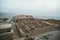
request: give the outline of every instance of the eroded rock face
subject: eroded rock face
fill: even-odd
[[[15,23],[14,26],[14,31],[16,32],[19,34],[17,35],[21,34],[23,36],[27,35],[32,36],[39,34],[40,34],[51,31],[55,30],[59,27],[58,24],[52,23],[47,21],[41,20],[37,18],[35,18],[31,16],[24,15],[21,15],[13,17],[13,21],[15,21],[12,23]],[[17,31],[16,31],[15,30],[19,30]],[[58,26],[55,26],[56,25]],[[17,28],[18,29],[16,29],[16,28]]]

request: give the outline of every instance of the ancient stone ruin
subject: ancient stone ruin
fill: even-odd
[[[22,38],[20,37],[25,37],[26,35],[30,36],[34,36],[40,34],[51,31],[55,30],[59,28],[59,25],[54,23],[49,22],[44,20],[39,19],[29,15],[20,15],[13,17],[12,21],[13,19],[13,28],[15,33],[14,33],[17,37]]]
[[[9,22],[7,18],[0,18],[0,40],[13,40],[13,32],[12,29],[13,31],[12,27],[12,23],[11,25],[10,20]]]
[[[13,32],[11,31],[12,29],[12,24],[0,24],[0,40],[13,40]]]

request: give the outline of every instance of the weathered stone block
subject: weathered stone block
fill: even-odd
[[[0,34],[0,40],[13,40],[13,32],[8,32]]]

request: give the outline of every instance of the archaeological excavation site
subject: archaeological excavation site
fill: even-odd
[[[18,16],[14,16],[11,20],[7,20],[5,21],[0,19],[0,39],[3,40],[60,40],[60,39],[59,36],[60,38],[59,32],[60,34],[60,29],[59,31],[60,27],[60,20],[50,19],[44,19],[36,18],[30,15],[16,15]],[[58,36],[57,37],[57,35],[58,35]]]
[[[0,0],[0,40],[60,40],[60,0]]]

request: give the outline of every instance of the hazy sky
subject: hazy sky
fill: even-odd
[[[46,16],[56,16],[60,17],[60,0],[0,0],[0,12],[7,13],[13,13],[17,14],[15,13],[20,14],[29,14],[33,15]]]

